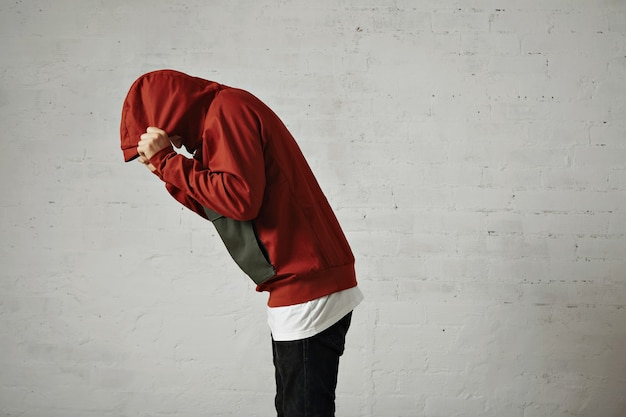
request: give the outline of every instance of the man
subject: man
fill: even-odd
[[[121,128],[121,145],[126,162],[137,159],[165,183],[166,188],[176,200],[214,224],[233,259],[257,285],[257,292],[268,292],[268,321],[271,331],[277,393],[275,403],[279,417],[332,417],[335,411],[335,395],[339,358],[343,352],[352,312],[363,298],[356,281],[353,254],[333,212],[292,135],[273,111],[248,92],[170,70],[160,70],[143,75],[132,85],[123,105]],[[184,146],[194,158],[188,158],[174,151],[172,144],[177,147]]]

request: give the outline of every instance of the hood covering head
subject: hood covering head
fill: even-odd
[[[123,104],[120,129],[122,151],[126,162],[130,161],[138,157],[136,148],[141,136],[149,126],[160,128],[171,136],[178,135],[182,137],[183,143],[188,150],[196,149],[201,141],[203,123],[210,104],[220,84],[171,70],[159,70],[142,75],[132,85]]]

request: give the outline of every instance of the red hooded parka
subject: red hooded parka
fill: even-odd
[[[214,224],[231,255],[240,267],[257,285],[257,291],[269,291],[269,307],[298,304],[356,286],[353,254],[334,214],[303,155],[291,134],[273,111],[250,93],[171,70],[161,70],[142,75],[132,86],[124,102],[120,130],[122,148],[126,162],[136,158],[139,139],[149,126],[159,127],[171,136],[180,135],[187,149],[195,151],[193,159],[177,154],[171,146],[162,150],[149,159],[156,169],[155,174],[165,182],[167,189],[176,200]]]

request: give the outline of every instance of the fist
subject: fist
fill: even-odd
[[[148,127],[145,133],[140,136],[140,140],[137,147],[137,150],[140,156],[148,160],[156,153],[163,149],[171,146],[171,142],[167,133],[161,129],[154,127]]]

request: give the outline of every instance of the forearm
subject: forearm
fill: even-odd
[[[175,188],[181,196],[179,200],[189,198],[196,204],[196,208],[204,206],[213,210],[227,217],[239,220],[249,220],[256,217],[261,204],[265,178],[262,167],[260,174],[250,175],[247,179],[235,172],[216,172],[204,167],[199,161],[178,155],[172,150],[162,150],[153,156],[149,161],[156,167],[156,173],[171,187]]]

